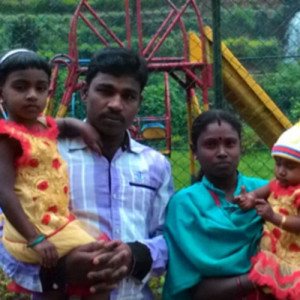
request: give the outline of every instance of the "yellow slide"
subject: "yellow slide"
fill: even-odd
[[[256,81],[252,77],[223,42],[221,46],[222,56],[222,68],[224,95],[227,100],[240,115],[257,134],[267,146],[272,147],[279,136],[284,130],[292,126],[291,123]],[[191,61],[202,61],[201,44],[201,40],[194,32],[189,33],[190,55]],[[207,26],[204,29],[207,58],[208,62],[212,62],[212,48],[213,34],[211,28]]]

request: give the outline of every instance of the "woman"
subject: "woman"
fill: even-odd
[[[248,279],[247,275],[251,266],[250,259],[257,251],[257,246],[262,230],[262,221],[254,209],[244,212],[233,201],[233,196],[241,194],[241,187],[244,186],[249,192],[267,183],[264,180],[246,177],[237,171],[241,152],[241,126],[238,120],[232,115],[226,112],[217,110],[211,110],[200,115],[194,122],[192,130],[192,146],[194,154],[201,166],[201,178],[193,185],[180,191],[171,199],[168,209],[165,228],[165,235],[169,249],[169,263],[163,295],[164,299],[184,300],[193,299],[223,299],[271,299],[265,295],[259,293]]]

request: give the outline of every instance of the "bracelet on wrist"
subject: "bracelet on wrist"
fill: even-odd
[[[286,222],[287,217],[284,215],[282,215],[282,216],[279,227],[282,228],[283,228],[283,227]]]
[[[32,242],[27,244],[27,247],[30,248],[31,248],[42,242],[45,238],[45,237],[44,235],[40,235],[37,239]]]
[[[238,286],[239,295],[242,299],[245,295],[244,289],[242,285],[240,276],[237,276],[236,278],[237,288]]]

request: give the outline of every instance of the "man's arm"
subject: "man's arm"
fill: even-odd
[[[164,156],[162,162],[158,162],[158,164],[161,164],[161,174],[162,182],[152,202],[152,211],[151,213],[149,238],[138,241],[148,247],[152,260],[152,264],[145,275],[151,270],[155,276],[162,275],[166,268],[167,263],[168,259],[168,250],[166,242],[163,236],[163,229],[165,221],[166,209],[169,201],[171,197],[174,193],[174,188],[172,175],[171,168],[170,164]],[[143,263],[141,259],[141,264]]]

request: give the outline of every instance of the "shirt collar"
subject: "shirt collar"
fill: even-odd
[[[127,129],[126,134],[123,143],[121,147],[123,152],[127,152],[126,151],[134,153],[139,153],[143,151],[145,147],[141,144],[135,141],[131,136],[129,131]],[[71,138],[73,139],[69,139],[69,143],[68,148],[70,152],[80,150],[84,150],[88,148],[88,147],[81,138]]]
[[[224,194],[225,194],[223,190],[220,189],[215,187],[204,175],[201,182],[206,186],[206,188],[219,193]],[[241,191],[242,179],[241,181],[242,176],[240,172],[238,170],[237,173],[237,185],[235,190],[234,193],[235,196],[237,191]]]

